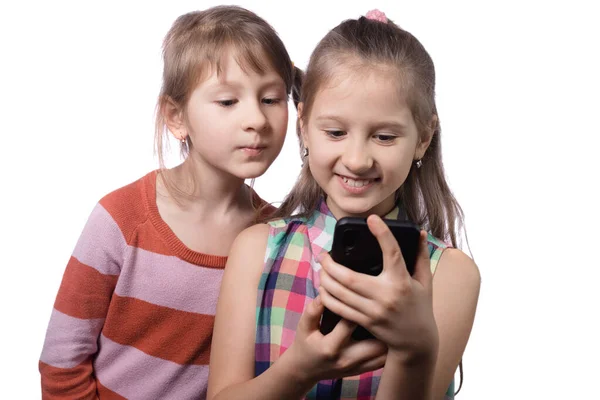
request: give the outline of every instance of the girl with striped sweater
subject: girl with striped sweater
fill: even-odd
[[[294,83],[294,67],[284,46],[271,26],[252,12],[236,7],[217,7],[182,15],[173,24],[164,41],[163,50],[164,67],[162,87],[157,106],[156,139],[161,168],[103,197],[93,210],[69,261],[55,302],[39,364],[43,399],[201,399],[206,397],[209,358],[216,303],[224,268],[231,244],[238,233],[272,210],[243,181],[262,175],[278,155],[284,142],[288,118],[287,99]],[[162,147],[167,135],[173,135],[180,143],[185,162],[172,169],[166,169],[162,160]]]

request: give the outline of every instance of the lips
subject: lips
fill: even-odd
[[[367,191],[376,182],[380,180],[380,178],[358,178],[345,176],[336,174],[343,188],[347,191],[354,194],[361,194]]]
[[[243,145],[238,147],[241,149],[247,149],[258,150],[262,150],[266,148],[267,146],[264,144],[254,144],[250,145]]]
[[[354,179],[342,176],[341,175],[342,180],[349,186],[359,188],[366,186],[374,181],[374,179]]]
[[[250,156],[257,156],[261,154],[266,147],[265,145],[252,145],[250,146],[244,146],[240,147],[240,151],[241,150],[246,154]]]

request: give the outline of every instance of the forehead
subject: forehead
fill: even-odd
[[[284,84],[283,79],[271,64],[267,60],[264,54],[254,54],[253,52],[245,51],[230,46],[221,53],[219,57],[212,60],[207,60],[200,68],[201,72],[197,81],[198,85],[207,83],[220,84],[236,81],[252,79],[260,81],[269,80],[267,81]]]
[[[354,69],[343,68],[338,71],[334,77],[324,84],[315,97],[311,118],[326,115],[339,115],[348,120],[367,122],[377,122],[383,119],[387,120],[394,119],[401,123],[413,118],[407,102],[407,92],[403,90],[397,69],[386,67]]]

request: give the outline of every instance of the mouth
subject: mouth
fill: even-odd
[[[380,178],[364,178],[360,179],[336,174],[342,185],[346,190],[350,192],[355,194],[359,194],[364,192],[374,185],[374,183],[380,181]]]
[[[262,145],[253,145],[249,146],[243,146],[238,148],[243,151],[246,154],[250,156],[257,156],[261,154],[267,147],[268,146]]]

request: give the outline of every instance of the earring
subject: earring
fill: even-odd
[[[306,147],[305,146],[302,154],[302,157],[305,158],[309,155],[309,149]]]
[[[421,168],[422,164],[422,160],[420,159],[418,160],[417,160],[415,164],[417,168]]]

